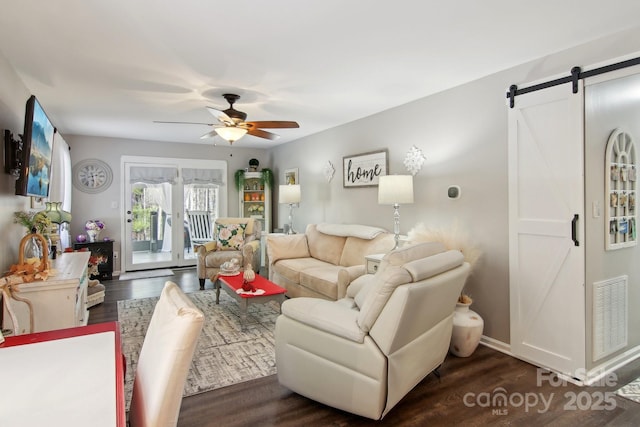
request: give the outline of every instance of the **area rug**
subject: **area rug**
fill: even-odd
[[[205,323],[197,344],[194,356],[186,382],[183,395],[188,396],[274,374],[276,374],[274,342],[275,321],[279,313],[277,302],[250,305],[246,319],[245,332],[241,330],[239,306],[223,290],[220,295],[220,305],[215,305],[215,290],[206,290],[188,294],[188,296],[205,315]],[[123,351],[126,357],[126,369],[125,388],[127,411],[130,403],[134,375],[141,346],[158,297],[118,302],[118,320],[120,324]]]
[[[640,378],[637,379],[630,383],[618,389],[616,393],[620,396],[638,403],[640,403]]]
[[[149,270],[133,272],[124,273],[119,276],[119,280],[130,280],[135,279],[148,278],[168,276],[173,276],[174,272],[170,269],[157,269],[155,270]]]

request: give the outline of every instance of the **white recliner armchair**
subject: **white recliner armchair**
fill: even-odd
[[[362,276],[350,285],[346,298],[335,301],[304,297],[287,300],[281,306],[282,313],[277,319],[275,332],[277,369],[279,382],[292,391],[327,405],[372,419],[381,419],[416,385],[443,362],[448,352],[452,331],[453,312],[470,270],[460,251],[447,249],[440,243],[430,242],[395,249],[384,257],[376,274]]]

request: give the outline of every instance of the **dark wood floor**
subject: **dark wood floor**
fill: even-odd
[[[276,375],[184,398],[178,425],[186,427],[213,426],[396,426],[480,426],[489,425],[512,426],[640,426],[640,404],[615,396],[612,392],[640,375],[640,359],[619,370],[608,385],[581,387],[570,384],[559,385],[543,379],[540,385],[536,367],[481,345],[470,358],[448,357],[440,370],[441,379],[431,374],[420,383],[381,421],[377,422],[330,408],[298,395],[279,385]],[[176,276],[126,281],[104,281],[107,288],[105,302],[90,309],[90,323],[117,320],[117,300],[158,296],[166,280],[176,281],[185,292],[197,292],[199,288],[195,270],[176,270]],[[490,400],[501,393],[509,399],[506,406],[492,405]]]

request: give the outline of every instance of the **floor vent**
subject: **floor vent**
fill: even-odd
[[[597,360],[615,352],[627,346],[627,300],[628,276],[621,276],[619,277],[594,283],[593,302],[593,359]]]

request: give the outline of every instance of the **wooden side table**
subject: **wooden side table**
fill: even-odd
[[[374,254],[366,255],[365,257],[366,269],[366,273],[369,274],[375,274],[383,257],[387,254],[383,253],[379,253],[381,254]]]

